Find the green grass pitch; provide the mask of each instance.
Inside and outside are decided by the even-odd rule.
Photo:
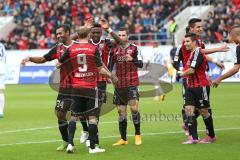
[[[74,159],[95,160],[155,160],[159,159],[164,160],[180,160],[184,159],[205,160],[235,160],[240,159],[239,149],[240,147],[240,83],[224,83],[219,88],[211,90],[211,103],[213,111],[216,133],[218,140],[212,144],[184,145],[181,144],[186,138],[180,128],[182,122],[180,115],[182,103],[181,94],[181,84],[175,84],[172,91],[168,93],[164,102],[157,102],[150,98],[142,98],[140,101],[141,112],[148,120],[143,121],[141,126],[143,143],[141,146],[134,146],[134,132],[132,122],[128,122],[128,134],[129,146],[112,147],[112,143],[116,142],[119,138],[117,119],[116,109],[100,118],[100,143],[102,147],[106,149],[105,153],[94,155],[89,155],[86,147],[78,142],[79,136],[81,129],[80,123],[78,124],[75,139],[75,144],[77,149],[74,154],[70,154],[55,151],[56,147],[61,143],[59,132],[57,126],[57,120],[54,114],[54,106],[57,93],[53,91],[46,85],[8,85],[6,91],[6,98],[5,117],[0,120],[0,160],[70,160]],[[198,117],[200,134],[200,138],[204,138],[204,125],[201,117]],[[163,116],[151,119],[150,115],[160,116],[160,112]],[[142,90],[147,87],[141,87]],[[163,114],[168,117],[168,120]]]

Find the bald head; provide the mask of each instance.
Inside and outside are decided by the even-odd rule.
[[[233,42],[237,44],[239,44],[240,42],[240,26],[238,25],[236,25],[232,27],[230,32],[228,36],[228,38],[229,42]]]

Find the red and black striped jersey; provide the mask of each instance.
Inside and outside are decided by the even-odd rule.
[[[116,66],[116,76],[117,76],[119,81],[118,82],[116,86],[116,88],[124,88],[133,86],[137,86],[139,85],[138,70],[138,64],[137,64],[141,57],[141,55],[139,51],[138,50],[137,46],[133,44],[129,44],[129,46],[125,48],[124,48],[119,45],[115,48],[112,57],[113,62]],[[132,58],[133,56],[133,61],[126,61],[126,55],[129,54]],[[143,65],[140,65],[140,69],[142,66]]]
[[[207,62],[205,53],[203,51],[200,47],[198,47],[194,50],[196,51],[191,52],[189,59],[187,62],[187,67],[189,68],[193,68],[195,70],[194,74],[187,76],[187,86],[188,88],[199,87],[210,86],[209,81],[206,75]]]
[[[98,47],[99,52],[102,59],[103,64],[107,67],[108,66],[109,58],[110,47],[109,45],[111,42],[111,40],[106,38],[107,39],[103,39],[98,42],[99,43],[94,43],[92,39],[89,40],[89,44],[90,43],[96,46],[97,47]],[[98,82],[103,81],[107,81],[107,78],[99,74],[98,76],[98,80],[97,80]]]
[[[59,60],[60,58],[66,51],[71,45],[69,46],[67,46],[61,43],[58,44],[54,47],[46,54],[43,56],[47,61],[51,61],[56,59]],[[68,84],[70,79],[67,73],[67,72],[66,68],[61,68],[60,71],[60,88],[67,88]]]
[[[102,61],[97,47],[89,43],[77,43],[72,45],[71,45],[60,59],[60,62],[63,63],[61,67],[62,68],[67,68],[68,72],[68,75],[70,75],[70,81],[71,79],[70,86],[73,88],[94,88],[97,86],[97,82],[98,68],[96,67],[101,67],[102,65]]]
[[[177,48],[174,58],[173,66],[178,70],[178,68],[181,60],[183,65],[183,70],[186,70],[188,68],[187,63],[188,59],[189,59],[191,52],[191,51],[186,50],[184,43],[184,41],[183,39],[181,46]],[[198,43],[197,45],[203,49],[205,49],[205,45],[202,40],[201,38],[198,39]]]

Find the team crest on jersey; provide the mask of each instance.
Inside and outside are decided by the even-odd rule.
[[[133,50],[129,49],[128,51],[127,49],[127,54],[132,54],[133,52]]]

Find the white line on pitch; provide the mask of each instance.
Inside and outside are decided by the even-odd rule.
[[[14,143],[4,144],[0,144],[0,147],[9,146],[18,145],[35,144],[53,143],[57,142],[61,142],[63,140],[47,140],[43,141],[39,141],[25,142]],[[143,133],[142,136],[149,136],[162,135],[175,134],[179,134],[184,132],[182,131],[166,131],[168,132],[163,132],[147,133]],[[240,130],[240,128],[218,128],[220,129],[215,129],[215,131],[225,131],[236,130]],[[107,136],[99,137],[102,139],[117,138],[120,136],[118,135],[114,135],[112,136]],[[128,137],[132,137],[136,135],[127,135]],[[205,130],[198,130],[201,132],[205,132]]]
[[[0,135],[3,134],[13,133],[20,132],[35,131],[40,130],[53,129],[58,127],[56,126],[48,126],[46,127],[30,128],[21,129],[13,130],[4,131],[0,132]],[[212,117],[217,119],[220,118],[239,118],[240,116],[240,115],[218,115],[220,116],[216,116]],[[100,120],[100,125],[103,124],[109,124],[118,123],[118,121],[105,121],[101,122]],[[143,121],[143,123],[147,123],[154,122],[154,121]],[[160,121],[157,121],[155,122],[158,122]],[[165,122],[163,121],[161,121],[161,122]]]

